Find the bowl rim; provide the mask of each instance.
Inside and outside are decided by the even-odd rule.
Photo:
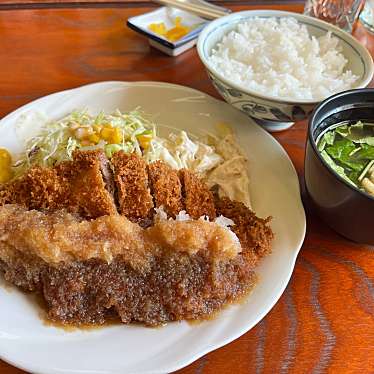
[[[266,96],[254,90],[247,89],[234,82],[232,82],[210,66],[210,64],[204,53],[204,43],[209,35],[217,31],[222,23],[237,23],[256,16],[269,17],[293,17],[306,23],[322,28],[326,31],[332,31],[335,35],[349,44],[357,53],[361,57],[365,70],[364,76],[359,80],[358,85],[352,89],[359,89],[364,88],[369,84],[373,77],[374,73],[374,64],[372,56],[366,48],[356,39],[350,34],[342,30],[336,26],[316,18],[299,13],[285,11],[260,9],[258,10],[251,10],[235,12],[223,17],[217,19],[208,24],[199,35],[197,46],[197,51],[200,59],[208,71],[228,86],[230,86],[251,96],[265,100],[279,103],[295,105],[315,105],[326,99],[314,100],[316,99],[306,100],[294,99],[287,97]]]
[[[313,130],[320,122],[316,122],[316,118],[320,111],[324,110],[324,107],[338,98],[350,96],[356,94],[362,94],[370,92],[374,95],[374,88],[361,88],[341,92],[329,97],[321,102],[313,111],[308,121],[307,140],[310,144],[314,152],[327,170],[332,175],[345,185],[347,187],[353,191],[362,195],[362,196],[371,200],[374,202],[374,196],[371,195],[350,184],[332,169],[323,158],[317,148],[316,142],[313,136]],[[336,108],[338,112],[341,106]]]

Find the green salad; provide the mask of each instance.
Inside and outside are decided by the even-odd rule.
[[[354,186],[374,196],[374,123],[368,123],[359,121],[355,124],[344,123],[336,125],[329,129],[321,135],[317,141],[317,148],[323,158],[330,167],[341,177]]]

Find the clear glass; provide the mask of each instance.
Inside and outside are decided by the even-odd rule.
[[[361,14],[360,16],[360,20],[363,25],[368,29],[373,32],[374,32],[374,0],[367,0],[364,9]]]
[[[361,10],[366,0],[307,0],[304,9],[304,14],[315,17],[335,25],[346,31],[351,33],[354,26],[357,20]]]

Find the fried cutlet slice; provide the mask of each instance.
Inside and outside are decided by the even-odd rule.
[[[52,168],[32,167],[21,177],[3,186],[0,192],[0,205],[12,203],[19,204],[30,209],[49,210],[65,209],[71,212],[77,213],[87,218],[95,218],[103,215],[118,214],[113,196],[108,189],[113,189],[108,161],[102,151],[77,151],[73,153],[74,161],[66,161]],[[104,179],[104,172],[107,178]]]
[[[159,160],[148,165],[148,175],[150,183],[150,187],[154,200],[155,207],[163,207],[168,216],[175,218],[178,213],[183,210],[182,189],[181,183],[178,177],[178,172],[174,170],[164,163]]]
[[[186,169],[181,169],[179,172],[179,177],[181,181],[182,185],[182,189],[184,196],[184,202],[186,211],[192,218],[197,219],[202,216],[207,216],[211,219],[215,219],[216,214],[213,195],[205,183],[200,180],[195,174],[190,171]]]
[[[116,186],[120,213],[132,221],[137,222],[150,216],[153,205],[153,200],[148,185],[148,177],[146,164],[144,160],[135,154],[125,154],[122,150],[114,154],[111,160],[114,171],[114,179]]]
[[[54,210],[61,207],[61,203],[66,193],[65,189],[66,185],[61,179],[55,169],[51,168],[44,168],[35,166],[25,172],[26,173],[20,178],[3,186],[0,195],[0,205],[11,203],[19,204],[30,209],[47,209]]]
[[[100,216],[117,214],[117,209],[110,189],[113,190],[109,166],[104,153],[100,150],[92,151],[75,151],[73,154],[73,161],[63,162],[56,166],[57,173],[66,185],[66,192],[63,201],[62,207],[66,208],[68,211],[77,213],[87,218],[95,218]]]
[[[233,220],[235,224],[232,228],[232,230],[238,237],[242,246],[244,255],[248,256],[247,261],[249,261],[255,266],[259,259],[270,253],[271,249],[271,243],[274,237],[274,235],[269,225],[272,218],[270,217],[264,219],[257,217],[255,213],[240,202],[232,201],[227,198],[217,198],[215,201],[217,215],[222,215]]]

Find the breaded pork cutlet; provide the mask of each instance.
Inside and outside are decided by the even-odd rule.
[[[208,189],[207,185],[200,180],[195,174],[190,171],[186,169],[179,170],[179,177],[181,181],[182,185],[182,189],[184,197],[184,203],[186,212],[193,218],[197,219],[202,216],[207,216],[211,219],[214,219],[216,217],[216,213],[214,204],[214,200],[212,192]]]
[[[255,266],[259,258],[260,258],[270,253],[271,242],[274,236],[269,224],[271,220],[271,216],[264,219],[257,217],[255,213],[246,207],[243,203],[232,201],[227,198],[215,198],[215,204],[217,215],[221,215],[233,220],[235,224],[231,229],[238,237],[243,247],[252,249],[251,251],[247,251],[242,255],[247,256],[246,262],[247,261]]]
[[[73,161],[65,161],[53,168],[33,167],[26,172],[23,176],[4,186],[0,194],[0,205],[12,203],[16,203],[31,209],[48,210],[65,209],[71,212],[77,213],[87,218],[94,218],[108,214],[118,214],[113,197],[107,188],[112,188],[113,182],[104,179],[104,174],[110,177],[110,171],[108,163],[102,151],[75,151],[73,155]]]
[[[272,233],[265,220],[260,220],[254,216],[244,221],[239,221],[244,208],[226,200],[219,208],[230,213],[242,236],[246,240],[241,245],[229,230],[215,223],[202,220],[186,221],[156,220],[153,226],[143,229],[123,216],[106,216],[87,221],[63,211],[49,212],[28,211],[20,206],[10,205],[0,207],[0,268],[5,274],[7,280],[26,290],[39,291],[46,303],[49,318],[55,321],[75,324],[102,323],[116,315],[125,323],[138,321],[152,326],[176,320],[201,318],[217,311],[224,305],[240,298],[252,288],[255,278],[253,271],[256,263],[264,254],[269,252]],[[245,222],[257,228],[246,227]]]
[[[157,208],[162,206],[169,217],[175,217],[178,213],[184,209],[182,195],[182,186],[178,176],[178,172],[172,169],[163,162],[157,161],[148,165],[148,171],[151,193],[154,199],[154,203]]]
[[[34,167],[26,171],[26,172],[22,177],[9,184],[3,186],[2,193],[1,205],[12,203],[21,205],[31,209],[46,209],[55,210],[61,208],[66,195],[66,184],[57,173],[56,169],[50,168]]]
[[[109,165],[104,153],[99,149],[94,151],[75,151],[73,154],[73,161],[63,162],[56,166],[57,174],[61,177],[61,181],[66,183],[66,193],[63,208],[87,218],[94,218],[106,215],[117,214],[117,210],[112,192],[113,190],[113,184]]]
[[[127,154],[122,151],[119,151],[114,154],[111,160],[114,172],[114,179],[117,189],[117,195],[120,213],[129,219],[134,222],[139,222],[139,220],[147,219],[151,214],[151,210],[153,207],[153,201],[148,184],[148,177],[146,164],[144,160],[135,154]]]

